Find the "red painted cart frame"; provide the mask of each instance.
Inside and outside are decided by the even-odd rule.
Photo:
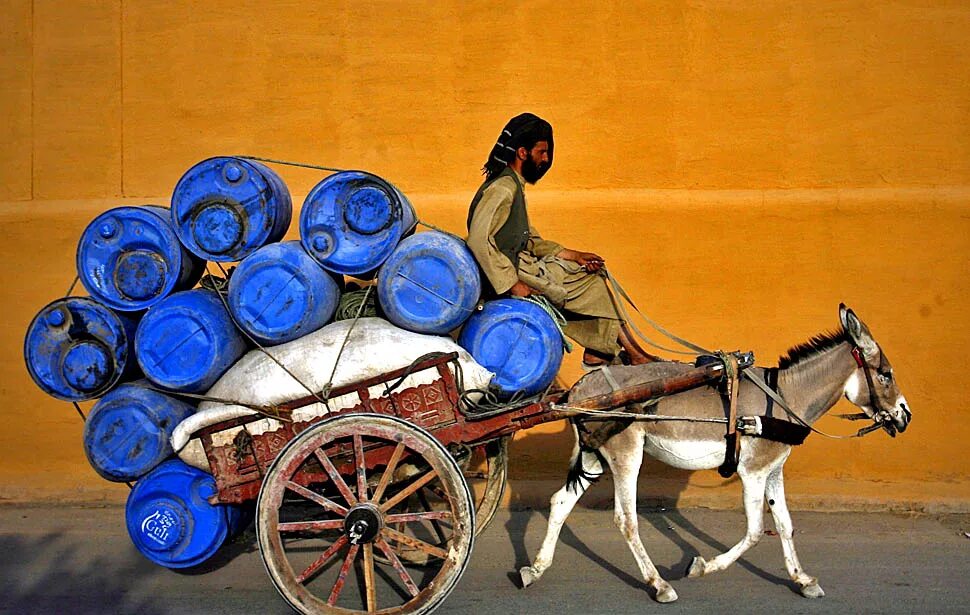
[[[368,379],[335,388],[330,393],[330,399],[355,392],[361,401],[353,407],[333,411],[307,422],[283,422],[277,430],[252,435],[244,426],[267,418],[259,415],[220,422],[200,430],[199,435],[218,487],[217,501],[221,503],[238,503],[256,499],[268,467],[284,447],[295,437],[313,424],[335,416],[364,412],[396,416],[429,431],[444,445],[462,444],[473,447],[539,424],[564,418],[564,414],[550,408],[562,396],[561,391],[550,394],[540,401],[509,408],[502,412],[484,416],[466,415],[459,408],[459,390],[451,367],[457,360],[457,353],[450,353]],[[439,376],[432,382],[373,398],[369,393],[372,387],[391,383],[407,375],[434,368]],[[317,396],[308,396],[279,405],[279,409],[284,416],[295,409],[321,402]],[[214,434],[242,426],[231,444],[215,445],[213,438]],[[327,480],[324,473],[305,472],[295,480],[303,484]],[[339,459],[352,459],[352,451],[333,451],[334,462],[342,472],[352,473],[353,467],[341,467]],[[368,459],[368,464],[386,463],[391,451],[375,451]]]

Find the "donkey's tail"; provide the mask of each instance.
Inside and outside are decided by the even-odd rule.
[[[580,428],[573,420],[574,431],[577,437],[577,444],[573,452],[566,481],[567,490],[576,493],[584,492],[588,487],[599,480],[605,472],[607,461],[598,448],[589,447],[583,443],[583,438],[579,436]]]

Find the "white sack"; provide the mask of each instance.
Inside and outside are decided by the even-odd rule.
[[[360,318],[354,327],[339,360],[332,384],[333,388],[374,377],[407,366],[418,357],[431,352],[458,352],[466,389],[486,388],[493,375],[450,338],[420,334],[403,330],[380,318]],[[255,405],[277,404],[311,394],[262,351],[255,349],[246,354],[216,382],[206,395]],[[328,381],[341,346],[353,321],[343,319],[296,340],[269,348],[268,352],[314,392],[321,391]],[[178,425],[170,439],[181,460],[209,472],[208,464],[200,442],[190,439],[193,433],[207,426],[234,418],[258,414],[243,406],[213,402],[202,402],[197,412]],[[304,421],[327,414],[327,406],[317,403],[293,411],[293,421]],[[424,370],[408,377],[397,390],[432,382],[439,377],[437,370]],[[263,419],[247,426],[249,433],[257,434],[278,429],[281,423],[272,419]],[[356,406],[360,401],[354,393],[329,400],[329,407],[334,410]],[[214,442],[217,446],[230,443],[238,428],[215,435]],[[383,386],[370,388],[371,398],[385,395]]]

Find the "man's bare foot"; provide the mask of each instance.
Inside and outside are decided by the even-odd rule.
[[[626,326],[622,324],[618,341],[622,349],[621,354],[626,353],[629,362],[624,361],[625,364],[634,365],[638,365],[651,362],[662,361],[661,357],[652,354],[643,349],[637,342]]]

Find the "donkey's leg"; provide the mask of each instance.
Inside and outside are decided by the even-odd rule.
[[[747,530],[745,536],[729,550],[708,561],[699,556],[695,557],[687,571],[687,577],[694,578],[722,570],[733,563],[750,548],[759,542],[763,533],[765,489],[767,478],[774,465],[764,463],[763,456],[755,454],[755,450],[762,448],[758,444],[750,441],[744,442],[738,469],[738,473],[741,479],[747,524]]]
[[[551,506],[547,530],[544,540],[532,565],[520,568],[519,572],[523,587],[527,587],[537,581],[551,564],[560,532],[566,519],[576,503],[592,483],[582,475],[597,477],[603,474],[605,469],[594,452],[580,451],[577,438],[577,444],[574,450],[571,475],[577,476],[575,482],[569,482],[553,495],[550,502]]]
[[[824,596],[824,592],[818,584],[817,579],[805,573],[800,564],[796,553],[793,541],[793,527],[785,496],[782,462],[768,476],[766,487],[766,493],[776,528],[781,540],[786,568],[793,581],[800,586],[802,595],[811,598],[818,598]]]
[[[622,533],[647,584],[656,591],[655,599],[661,603],[674,602],[678,597],[676,591],[662,577],[650,558],[642,542],[639,534],[636,502],[637,492],[637,480],[643,457],[643,432],[638,429],[628,429],[607,442],[601,449],[605,455],[614,476],[615,498],[615,511],[614,522]]]

